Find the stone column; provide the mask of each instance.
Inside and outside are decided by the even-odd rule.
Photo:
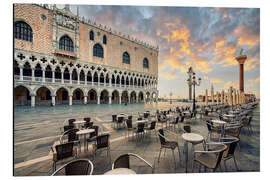
[[[20,67],[20,75],[19,79],[22,80],[23,80],[23,69],[24,68]]]
[[[35,107],[35,94],[31,94],[31,107]]]
[[[72,84],[72,73],[70,73],[70,84]]]
[[[242,92],[244,92],[244,64],[247,58],[247,56],[246,55],[242,55],[242,51],[244,50],[241,49],[240,55],[234,58],[238,61],[239,65],[239,90]]]
[[[55,83],[55,71],[53,69],[52,74],[52,82]]]
[[[84,96],[84,104],[87,104],[87,100],[88,96]]]
[[[119,93],[119,104],[121,104],[122,93]],[[121,81],[120,82],[121,84]]]
[[[100,104],[100,95],[98,93],[97,98],[97,104]]]
[[[111,83],[112,79],[113,78],[109,77],[109,87],[113,86],[112,85],[112,81]]]
[[[61,72],[61,83],[64,84],[64,72]]]
[[[52,106],[55,106],[55,95],[52,95]]]
[[[34,74],[35,70],[33,69],[32,69],[32,80],[34,83],[35,79],[35,74],[34,76],[35,72]]]
[[[77,78],[77,83],[79,86],[80,82],[80,77],[78,73]]]
[[[92,87],[94,84],[94,79],[93,75],[91,76],[92,80]]]
[[[71,107],[72,103],[72,95],[69,95],[69,104]]]
[[[221,104],[224,104],[224,90],[222,90],[221,97]]]
[[[236,105],[236,89],[234,89],[234,105]]]
[[[205,105],[208,106],[208,90],[206,88],[205,93]]]
[[[85,85],[87,85],[87,75],[85,75]]]
[[[130,105],[131,98],[129,94],[128,97],[128,102]]]
[[[45,71],[46,70],[42,69],[42,82],[45,82]]]
[[[109,96],[109,104],[112,104],[112,96]]]
[[[211,99],[212,97],[212,104],[215,104],[214,99],[214,95],[213,93]]]

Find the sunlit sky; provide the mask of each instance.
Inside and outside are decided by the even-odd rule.
[[[231,86],[238,88],[238,64],[234,57],[239,54],[241,47],[248,58],[244,66],[245,92],[250,93],[255,93],[258,98],[260,94],[260,9],[256,8],[222,8],[178,7],[138,6],[89,6],[83,5],[78,7],[80,15],[96,22],[110,27],[113,29],[145,41],[155,46],[159,45],[159,56],[158,61],[159,67],[159,75],[158,88],[160,97],[168,97],[170,92],[173,92],[173,97],[188,98],[187,73],[188,67],[192,66],[197,75],[202,78],[202,82],[200,86],[196,88],[196,95],[205,94],[205,89],[210,90],[212,83],[216,92]],[[74,14],[76,14],[76,6],[72,4],[71,9]]]

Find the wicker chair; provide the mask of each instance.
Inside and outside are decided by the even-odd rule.
[[[185,124],[183,127],[184,132],[187,133],[191,133],[191,126],[189,124]]]
[[[86,129],[91,129],[93,126],[93,122],[85,122],[84,126],[82,127]]]
[[[64,128],[64,132],[66,132],[67,131],[74,128],[74,125],[67,125],[65,126],[64,126],[63,130]]]
[[[169,122],[169,128],[171,124],[172,125],[175,132],[175,126],[177,125],[179,129],[178,121],[179,123],[179,116],[178,116],[174,119],[176,120],[170,121]]]
[[[77,156],[77,149],[72,148],[74,147],[74,142],[68,142],[66,143],[57,145],[53,148],[52,146],[51,149],[53,153],[53,164],[52,168],[54,173],[56,170],[56,163],[60,161],[65,159],[73,157],[71,158],[73,158]]]
[[[165,138],[163,129],[159,129],[158,131],[158,135],[160,140],[161,145],[159,154],[158,161],[159,163],[160,157],[160,156],[162,149],[171,149],[172,151],[174,161],[175,165],[175,170],[176,168],[176,163],[174,153],[175,148],[178,148],[178,152],[180,155],[180,151],[179,148],[178,143],[174,141],[170,141],[166,138]],[[165,150],[164,154],[165,156],[165,152],[166,152]],[[180,162],[180,159],[179,160]]]
[[[115,129],[115,125],[117,122],[117,115],[112,115],[112,124]]]
[[[69,119],[69,121],[68,119],[69,125],[75,125],[73,123],[77,120],[73,119]]]
[[[137,129],[134,127],[133,127],[132,123],[132,119],[127,119],[129,120],[126,120],[127,129],[127,133],[126,134],[129,139],[129,134],[130,130],[132,132],[135,132],[133,131]]]
[[[61,170],[64,169],[65,169],[65,174],[63,175],[92,175],[94,167],[92,162],[90,160],[86,159],[76,159],[78,160],[74,160],[62,166],[54,172],[51,176],[55,176],[59,174],[60,174]]]
[[[119,129],[119,125],[123,125],[124,121],[124,117],[123,116],[119,116],[121,117],[118,117],[116,122],[117,126],[117,129]]]
[[[96,140],[97,135],[98,137],[99,130],[99,126],[95,125],[92,127],[95,131],[89,134],[89,138],[86,140],[87,144],[87,152],[88,150],[88,144],[90,143],[94,143]]]
[[[246,119],[242,121],[242,125],[247,128],[248,132],[248,133],[250,136],[253,132],[251,124],[252,118],[252,116],[247,116],[247,118]]]
[[[157,139],[158,137],[157,138],[156,125],[156,121],[152,121],[150,125],[150,127],[146,128],[145,127],[146,132],[150,132],[150,136],[151,134],[151,132],[154,131],[156,135]]]
[[[212,137],[213,132],[214,133],[220,136],[219,137],[221,136],[221,129],[213,126],[213,123],[210,121],[206,121],[206,125],[208,130],[208,135],[206,140],[210,139],[211,141]]]
[[[222,159],[223,153],[227,150],[227,146],[225,144],[219,143],[206,143],[207,147],[208,147],[207,150],[203,151],[194,151],[193,158],[192,173],[194,168],[195,163],[199,163],[198,164],[203,166],[206,168],[212,169],[214,173],[216,171],[217,167],[219,167],[221,171],[220,163]],[[200,169],[199,167],[199,171],[200,173]]]
[[[74,144],[74,145],[78,146],[78,149],[81,150],[81,146],[78,135],[75,133],[80,130],[77,129],[71,129],[63,133],[60,137],[60,141],[61,145],[63,143],[65,143],[66,139],[67,136],[67,142],[73,142]]]
[[[96,156],[96,153],[97,151],[106,149],[107,151],[107,157],[109,154],[110,158],[110,164],[111,162],[110,147],[110,142],[109,140],[110,134],[105,133],[107,134],[98,135],[96,138],[96,142],[97,143],[93,144],[94,158],[95,160]]]
[[[162,124],[162,129],[163,127],[163,125],[165,122],[167,127],[167,122],[165,118],[164,119],[164,115],[163,117],[159,114],[157,115],[158,123]]]
[[[90,117],[86,117],[82,119],[86,122],[90,122],[91,120],[91,118]]]
[[[154,173],[154,169],[153,165],[152,165],[144,159],[138,155],[136,154],[130,153],[126,153],[128,154],[123,154],[116,158],[112,165],[112,169],[121,168],[126,168],[131,169],[130,166],[130,157],[134,157],[140,160],[145,163],[145,164],[151,168],[152,172],[153,173]]]
[[[137,128],[132,132],[136,134],[136,136],[137,138],[140,133],[141,137],[144,136],[144,131],[145,123],[138,123],[137,126]]]

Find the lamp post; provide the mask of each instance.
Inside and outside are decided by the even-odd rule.
[[[187,83],[189,87],[189,95],[188,100],[191,101],[192,99],[192,83],[191,79],[194,72],[193,71],[192,67],[189,67],[188,72],[187,72],[189,79],[188,77]]]
[[[193,72],[192,78],[192,82],[189,78],[187,81],[189,84],[193,85],[193,107],[192,111],[194,114],[196,107],[195,100],[196,102],[195,97],[195,86],[200,86],[201,80],[201,78],[198,78],[198,81],[196,81],[196,74],[197,73]]]

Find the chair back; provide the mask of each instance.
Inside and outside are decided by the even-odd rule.
[[[183,123],[184,121],[185,116],[182,116],[181,114],[181,121],[179,122]]]
[[[209,132],[210,131],[212,130],[212,125],[210,121],[206,121],[206,125]]]
[[[64,126],[64,132],[65,132],[69,130],[74,128],[74,125],[66,125],[68,126]]]
[[[87,122],[90,122],[91,120],[91,118],[89,117],[85,117],[83,120]]]
[[[224,151],[228,150],[227,149],[227,147],[224,143],[222,146],[223,146],[221,150],[217,153],[217,157],[215,167],[214,169],[216,169],[220,163],[223,156]]]
[[[237,144],[237,142],[238,144],[240,140],[241,139],[237,138],[232,141],[228,143],[224,143],[228,146],[228,148],[223,157],[226,157],[224,158],[232,156],[234,154]]]
[[[150,130],[151,130],[155,129],[156,123],[156,121],[152,121],[150,126]]]
[[[57,160],[61,160],[66,158],[74,156],[73,155],[73,150],[74,142],[67,142],[69,143],[60,144],[55,146],[56,151],[57,155]]]
[[[111,135],[107,134],[104,134],[97,136],[96,141],[97,145],[96,143],[97,149],[108,147],[109,147],[109,136]]]
[[[177,124],[179,121],[179,116],[177,116],[176,119],[175,123]]]
[[[112,115],[112,122],[116,122],[117,120],[117,115]]]
[[[78,139],[78,135],[75,133],[80,130],[76,129],[72,129],[68,131],[68,142],[71,142],[79,140]]]
[[[85,122],[84,127],[85,128],[92,128],[93,126],[93,122]]]
[[[77,120],[73,119],[69,119],[69,121],[68,119],[69,125],[73,125],[73,123]]]
[[[76,160],[71,162],[66,165],[65,169],[66,175],[89,175],[90,171],[89,170],[93,169],[92,165],[89,163],[89,160],[79,159],[80,160]],[[90,168],[91,165],[91,169]]]
[[[113,168],[111,169],[122,168],[128,168],[129,170],[130,166],[129,156],[128,154],[125,154],[121,155],[115,160],[113,164]]]
[[[129,115],[128,118],[128,120],[132,120],[132,115]]]
[[[124,119],[125,118],[121,116],[117,118],[117,122],[120,123],[122,123]]]
[[[137,133],[144,132],[144,129],[145,123],[138,123],[137,128]]]
[[[191,133],[191,127],[188,125],[184,125],[184,127],[183,128],[186,133]]]
[[[139,121],[143,119],[140,117],[136,119]]]
[[[132,121],[133,120],[130,119],[126,120],[127,128],[129,128],[127,129],[132,128]]]
[[[163,129],[159,129],[158,131],[158,135],[160,140],[161,145],[164,145],[166,142],[165,137],[164,139],[165,135],[164,137],[164,133]]]

